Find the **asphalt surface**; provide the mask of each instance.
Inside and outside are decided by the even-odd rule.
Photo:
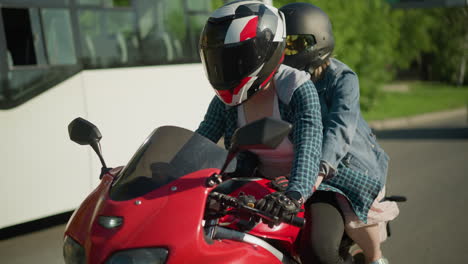
[[[0,263],[11,264],[62,264],[64,263],[62,255],[62,241],[65,225],[61,225],[29,234],[16,237],[6,240],[0,241]]]
[[[391,224],[392,235],[383,245],[384,254],[392,264],[425,264],[432,263],[437,264],[468,263],[468,228],[465,224],[468,217],[468,132],[467,115],[463,114],[440,120],[429,121],[414,127],[377,131],[377,135],[381,144],[391,157],[387,187],[387,195],[405,195],[408,199],[407,203],[400,204],[400,215]],[[61,225],[48,229],[0,241],[0,263],[17,264],[42,263],[62,263],[62,237],[65,226]]]
[[[447,264],[468,263],[468,229],[466,225],[468,216],[468,129],[466,116],[462,115],[433,122],[429,122],[421,126],[410,128],[381,131],[376,134],[380,142],[391,158],[387,183],[387,194],[406,195],[409,201],[400,205],[400,216],[391,223],[392,236],[383,245],[384,253],[392,263],[402,264],[421,263]]]

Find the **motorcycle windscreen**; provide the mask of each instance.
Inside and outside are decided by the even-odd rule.
[[[129,162],[113,185],[110,191],[110,195],[111,199],[118,201],[133,199],[146,194],[183,176],[196,171],[209,168],[214,168],[221,169],[227,157],[227,151],[206,138],[189,130],[183,128],[171,126],[165,126],[157,129],[150,135]],[[228,166],[228,171],[232,171],[235,167],[235,161]]]

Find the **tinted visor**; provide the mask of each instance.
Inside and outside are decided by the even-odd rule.
[[[203,49],[203,58],[209,79],[214,88],[220,90],[231,89],[237,86],[242,79],[250,75],[262,62],[264,57],[262,54],[258,54],[254,40],[250,40],[234,46],[230,44],[231,47],[215,48],[211,48]]]
[[[229,25],[224,23],[217,24],[213,23],[207,23],[200,42],[201,54],[201,58],[206,70],[210,82],[213,87],[218,90],[225,90],[234,88],[239,84],[241,80],[254,72],[263,62],[268,49],[260,43],[258,38],[253,38],[240,42],[229,44],[224,44],[227,29]]]
[[[314,36],[312,35],[288,35],[286,39],[286,42],[285,55],[294,55],[299,53],[305,50],[309,50],[313,48],[313,46],[317,43]]]

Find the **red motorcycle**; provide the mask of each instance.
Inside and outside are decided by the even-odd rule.
[[[274,191],[269,185],[269,180],[258,178],[227,178],[228,173],[235,167],[235,156],[239,151],[249,149],[275,148],[290,131],[291,125],[283,121],[267,118],[255,122],[238,129],[232,139],[232,147],[227,151],[200,135],[186,129],[172,126],[164,126],[157,129],[148,137],[126,166],[113,169],[107,167],[101,154],[99,141],[101,137],[99,130],[91,123],[79,117],[68,126],[71,140],[83,145],[90,145],[98,155],[102,164],[101,183],[84,201],[71,217],[66,227],[63,250],[66,264],[85,263],[127,264],[152,263],[258,263],[298,263],[295,242],[304,223],[303,212],[288,219],[279,219],[254,208],[255,201]],[[281,223],[271,228],[259,219]]]
[[[157,264],[202,263],[206,264],[223,263],[269,263],[300,264],[296,243],[300,229],[304,224],[303,211],[287,219],[279,219],[255,208],[255,201],[274,191],[270,186],[270,181],[262,178],[228,178],[235,165],[235,157],[240,150],[274,148],[290,133],[291,125],[283,121],[267,118],[249,124],[237,130],[232,139],[232,147],[227,151],[200,135],[186,129],[172,126],[164,126],[157,129],[148,137],[126,166],[113,169],[107,168],[101,153],[99,130],[92,123],[77,117],[68,127],[71,140],[83,145],[90,145],[96,152],[102,164],[101,183],[83,202],[70,219],[66,227],[63,250],[65,264],[103,263],[108,264]],[[350,255],[355,247],[350,239],[345,236],[342,242],[341,254],[351,262]],[[393,196],[385,199],[404,202],[405,197]],[[261,219],[281,224],[272,227],[265,225]],[[355,256],[355,262],[360,256]]]

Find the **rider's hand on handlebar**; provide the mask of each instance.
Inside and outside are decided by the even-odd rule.
[[[302,204],[297,200],[282,192],[276,192],[267,195],[256,203],[255,208],[262,211],[269,213],[271,216],[280,218],[279,220],[288,218],[292,216],[297,214],[300,210]],[[273,223],[269,222],[267,224],[271,227],[281,223],[278,221]]]

